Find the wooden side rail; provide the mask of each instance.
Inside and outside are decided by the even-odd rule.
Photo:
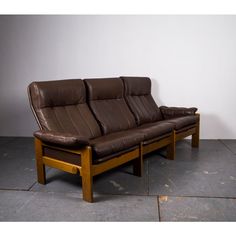
[[[143,146],[143,154],[147,154],[151,152],[161,148],[167,146],[167,159],[174,160],[175,154],[175,131],[172,131],[171,135],[170,136],[157,141],[155,141],[149,144]]]
[[[144,145],[143,149],[143,153],[146,154],[158,149],[163,147],[169,145],[172,141],[170,137],[167,137],[161,140],[159,140],[155,142],[149,143],[151,144]]]
[[[93,176],[97,175],[106,171],[114,168],[127,162],[131,161],[135,159],[140,155],[139,148],[136,148],[136,149],[127,153],[120,155],[122,156],[116,157],[105,162],[99,163],[101,164],[96,164],[92,166],[92,170]]]
[[[193,135],[196,133],[196,127],[189,129],[180,133],[177,133],[175,139],[175,141],[178,141],[188,136]]]
[[[71,164],[63,161],[57,160],[56,159],[45,156],[42,157],[43,161],[43,164],[50,167],[59,169],[72,174],[76,174],[81,171],[81,167],[76,165]]]

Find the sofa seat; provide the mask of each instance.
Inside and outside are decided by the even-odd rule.
[[[144,137],[144,140],[142,141],[146,141],[160,137],[166,134],[170,134],[171,132],[175,127],[176,126],[172,123],[171,123],[164,121],[160,121],[158,122],[145,124],[138,127],[137,130],[138,130],[143,133]]]
[[[92,147],[94,156],[93,159],[96,163],[96,159],[100,159],[100,158],[108,156],[115,153],[119,153],[120,155],[120,152],[125,150],[126,153],[128,148],[129,149],[140,144],[143,140],[143,134],[138,132],[134,130],[129,130],[127,131],[121,131],[101,136],[97,138],[93,139],[90,140],[90,144]]]
[[[175,130],[177,130],[177,131],[186,127],[197,123],[199,119],[200,118],[196,115],[192,115],[190,116],[186,116],[174,118],[166,120],[166,122],[171,123],[175,125]]]

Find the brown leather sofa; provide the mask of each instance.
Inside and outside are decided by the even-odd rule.
[[[42,184],[46,184],[45,173],[45,165],[74,174],[79,174],[82,178],[83,200],[93,202],[92,182],[94,176],[128,162],[132,163],[135,176],[142,176],[143,164],[143,155],[165,146],[167,147],[167,159],[174,159],[175,151],[175,142],[187,136],[192,135],[192,146],[199,147],[199,116],[196,112],[197,108],[188,108],[158,107],[151,95],[151,79],[144,77],[120,77],[116,78],[96,79],[82,79],[37,82],[33,82],[28,87],[28,94],[31,107],[40,129],[34,133],[38,182]]]

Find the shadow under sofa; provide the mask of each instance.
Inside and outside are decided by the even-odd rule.
[[[167,147],[167,158],[173,160],[175,155],[175,142],[187,136],[192,135],[192,147],[199,147],[199,124],[200,116],[196,112],[197,108],[167,107],[163,106],[159,108],[156,104],[151,94],[151,80],[146,77],[116,77],[118,78],[92,79],[80,79],[34,82],[28,86],[28,94],[31,107],[40,129],[34,133],[35,139],[36,164],[39,184],[46,184],[45,171],[45,165],[74,174],[80,174],[82,181],[83,199],[88,202],[93,202],[93,195],[92,184],[94,176],[128,162],[132,162],[134,175],[142,176],[143,166],[143,155],[163,147]]]

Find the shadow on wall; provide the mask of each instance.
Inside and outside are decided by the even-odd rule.
[[[200,138],[203,139],[236,139],[236,135],[234,131],[235,129],[236,131],[236,122],[232,124],[223,120],[222,119],[220,115],[215,114],[203,113],[205,112],[201,110],[201,107],[197,106],[198,108],[198,112],[199,112],[201,116],[200,127]],[[158,106],[165,105],[165,101],[164,103],[159,96],[159,88],[158,81],[153,78],[151,78],[152,84],[152,95]]]
[[[234,127],[236,123],[234,124],[229,123],[222,120],[219,115],[203,113],[201,113],[201,109],[199,107],[199,110],[198,110],[201,115],[200,128],[200,138],[203,139],[235,139],[236,137],[236,135],[233,130],[235,130],[235,128],[234,129],[230,128],[234,125]]]
[[[28,99],[27,94],[21,94],[17,99],[13,99],[8,101],[8,103],[2,103],[0,102],[1,111],[2,113],[0,117],[1,126],[0,133],[1,131],[0,136],[32,136],[34,131],[38,130],[39,129],[33,115],[31,110],[30,107]]]
[[[157,80],[153,79],[155,78],[150,78],[152,83],[151,92],[154,99],[158,106],[164,105],[164,102],[160,99],[159,94],[159,86]]]

